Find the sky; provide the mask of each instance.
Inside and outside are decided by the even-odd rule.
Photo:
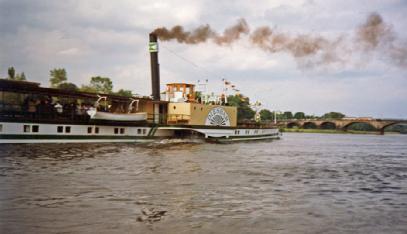
[[[407,118],[407,66],[390,58],[390,47],[381,44],[373,49],[361,49],[359,44],[355,43],[358,29],[372,13],[379,14],[391,32],[391,50],[406,57],[407,40],[406,0],[293,0],[289,1],[269,0],[244,1],[204,0],[200,1],[188,0],[66,0],[62,1],[46,0],[0,0],[0,77],[7,77],[7,67],[14,66],[17,73],[24,72],[28,80],[38,82],[46,88],[49,84],[49,71],[54,68],[65,68],[68,74],[68,80],[78,85],[86,84],[92,76],[111,77],[115,90],[128,89],[138,94],[151,95],[150,66],[148,50],[148,34],[158,27],[170,27],[181,24],[187,31],[207,24],[221,35],[224,30],[244,18],[252,31],[261,26],[268,26],[274,31],[295,37],[301,35],[326,38],[332,42],[341,37],[347,46],[339,47],[340,60],[327,64],[314,63],[314,57],[297,58],[285,50],[273,52],[252,44],[250,34],[245,34],[233,43],[220,46],[212,40],[197,44],[187,44],[174,41],[160,41],[161,86],[171,82],[182,82],[195,83],[199,80],[209,79],[209,87],[216,91],[221,87],[223,78],[231,82],[253,101],[259,101],[270,110],[301,112],[318,115],[333,111],[341,112],[349,116],[388,118]]]

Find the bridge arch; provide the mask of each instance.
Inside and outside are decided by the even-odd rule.
[[[343,126],[342,129],[346,131],[349,130],[350,127],[352,127],[352,125],[359,124],[359,126],[354,126],[358,128],[354,129],[354,130],[367,131],[375,131],[380,130],[375,127],[375,126],[368,122],[354,121]],[[362,129],[357,129],[360,128]]]
[[[333,122],[326,121],[328,122],[324,122],[320,124],[320,128],[323,129],[336,129],[336,124]]]
[[[317,129],[318,127],[316,123],[312,122],[306,122],[303,124],[303,128],[306,129]]]
[[[384,132],[386,129],[386,128],[396,125],[407,125],[407,123],[403,122],[395,122],[388,124],[383,126],[383,127],[379,129],[382,134],[384,134]]]
[[[296,128],[294,127],[299,128],[301,127],[299,123],[295,122],[291,122],[287,123],[287,128]]]

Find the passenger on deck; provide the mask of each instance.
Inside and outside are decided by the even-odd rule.
[[[76,103],[74,102],[72,102],[69,106],[70,111],[72,118],[76,115],[77,107]]]
[[[63,106],[58,102],[56,102],[56,104],[54,106],[55,109],[58,114],[62,114],[63,112]]]
[[[83,103],[82,105],[78,103],[76,105],[76,115],[83,115],[84,114]]]
[[[41,117],[45,115],[46,113],[46,104],[44,100],[41,100],[39,104],[36,107],[36,109],[38,116],[42,116]]]
[[[33,99],[31,97],[28,103],[28,111],[31,116],[31,117],[35,117],[35,113],[37,112],[37,102]]]
[[[29,97],[26,97],[24,100],[22,107],[22,109],[24,112],[28,112],[30,99]]]

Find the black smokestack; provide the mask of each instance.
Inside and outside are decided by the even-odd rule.
[[[157,35],[154,33],[150,33],[149,36],[149,49],[150,53],[151,71],[152,90],[152,94],[153,100],[158,101],[160,100],[160,74],[158,58],[158,48]]]

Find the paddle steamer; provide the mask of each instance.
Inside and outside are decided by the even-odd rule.
[[[213,98],[196,97],[195,84],[175,83],[167,84],[165,93],[160,93],[160,81],[158,57],[158,47],[156,35],[150,33],[150,48],[152,91],[152,96],[139,96],[127,97],[109,94],[81,92],[41,87],[39,83],[0,79],[0,143],[58,143],[81,142],[143,142],[171,138],[201,138],[208,141],[221,142],[229,142],[247,140],[255,140],[276,139],[280,137],[280,132],[277,128],[269,124],[262,124],[255,122],[237,123],[237,107],[227,105],[226,95]]]

